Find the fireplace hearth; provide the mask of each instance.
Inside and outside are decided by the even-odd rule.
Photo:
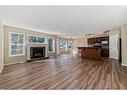
[[[32,59],[36,59],[45,58],[45,47],[30,47],[30,58]]]

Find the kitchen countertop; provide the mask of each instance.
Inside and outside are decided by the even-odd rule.
[[[77,47],[78,49],[85,48],[96,49],[101,49],[101,47]]]
[[[101,47],[78,47],[79,51],[80,50],[79,54],[80,52],[81,58],[85,59],[96,60],[101,60],[101,49],[102,51]]]

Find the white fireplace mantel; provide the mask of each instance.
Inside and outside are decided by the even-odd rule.
[[[26,49],[27,56],[27,60],[31,60],[30,55],[30,47],[45,47],[45,57],[49,57],[48,56],[47,44],[27,44],[27,51]]]

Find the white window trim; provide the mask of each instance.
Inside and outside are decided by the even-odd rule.
[[[28,35],[27,36],[27,44],[46,44],[47,43],[46,38],[47,40],[47,37],[35,35],[30,34]],[[43,43],[32,43],[28,41],[29,36],[40,37],[41,37],[45,38],[45,42]]]
[[[20,56],[26,55],[25,54],[25,34],[23,33],[11,32],[9,32],[9,38],[8,36],[9,44],[9,57]],[[23,47],[23,52],[24,53],[20,54],[11,55],[11,49],[12,51],[11,47],[12,43],[11,45],[11,37],[12,39],[11,34],[19,34],[23,35],[23,45],[22,43]]]
[[[71,41],[72,43],[72,44],[71,48],[69,48],[67,49],[73,49],[73,44],[73,40],[72,40],[68,40],[67,44],[67,48],[69,44],[69,41]]]
[[[59,41],[59,50],[62,51],[67,51],[68,49],[68,40],[66,39],[62,39],[62,37]],[[60,40],[65,40],[66,42],[66,48],[61,50],[60,47]]]
[[[53,51],[49,51],[49,45],[48,48],[48,53],[52,53],[55,52],[55,48],[56,50],[55,45],[55,38],[51,37],[47,37],[47,45],[48,43],[48,39],[53,39]]]
[[[34,35],[27,35],[27,43],[30,44],[46,44],[47,42],[46,41],[46,37],[42,36]],[[32,43],[28,41],[28,37],[31,36],[38,37],[42,37],[45,38],[45,42],[43,43]]]

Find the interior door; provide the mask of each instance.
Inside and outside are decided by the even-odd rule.
[[[110,58],[119,59],[119,38],[118,34],[112,34],[114,35],[110,35],[109,38],[109,46],[110,50],[109,48],[109,54]]]

